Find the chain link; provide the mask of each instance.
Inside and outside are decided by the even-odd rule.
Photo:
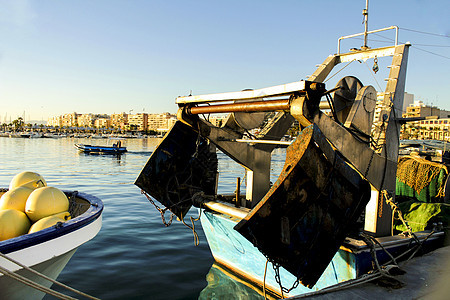
[[[167,208],[161,209],[151,198],[145,191],[141,190],[141,193],[146,196],[146,197],[152,205],[153,204],[156,209],[160,212],[163,224],[167,227],[170,226],[173,220],[174,213],[170,212],[171,214],[169,222],[166,222],[165,217],[165,212],[169,209]]]
[[[275,274],[275,279],[276,281],[279,285],[281,290],[282,296],[284,299],[283,293],[287,293],[287,294],[294,289],[297,288],[300,281],[298,277],[294,283],[293,283],[292,287],[288,289],[288,288],[282,286],[282,284],[280,274],[279,272],[280,266],[279,264],[268,259],[272,264]]]
[[[371,166],[375,152],[377,150],[373,150],[366,170],[364,174],[364,176],[366,179]],[[383,122],[380,127],[379,132],[379,134],[377,140],[375,142],[374,148],[379,148],[380,146],[378,144],[379,140],[381,136],[381,134],[384,129],[385,124],[384,121]]]

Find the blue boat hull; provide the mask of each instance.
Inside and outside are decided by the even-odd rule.
[[[216,262],[245,279],[261,287],[265,284],[265,289],[281,296],[280,284],[275,280],[275,272],[271,263],[268,263],[264,284],[264,276],[267,259],[258,249],[238,232],[233,228],[241,219],[219,213],[202,210],[201,219],[202,227],[206,237],[212,254]],[[284,293],[284,296],[297,296],[317,291],[349,280],[361,278],[363,275],[374,269],[372,251],[375,250],[379,265],[389,262],[391,257],[385,252],[389,252],[392,256],[397,257],[404,253],[403,260],[414,252],[416,244],[415,239],[400,235],[377,238],[383,249],[377,245],[372,250],[363,240],[354,240],[349,237],[336,253],[316,284],[310,289],[300,283],[288,293]],[[422,255],[443,246],[445,234],[441,231],[425,231],[414,233],[421,242],[417,255]],[[290,289],[296,281],[296,277],[281,267],[279,271],[281,283],[284,288]]]
[[[238,219],[221,214],[203,211],[201,217],[202,226],[212,253],[216,261],[230,270],[262,287],[264,284],[263,280],[267,258],[255,247],[246,239],[232,228],[240,221]],[[322,289],[334,284],[356,278],[357,274],[356,259],[353,253],[340,249],[335,255],[323,274],[311,290],[300,284],[288,294],[290,296],[299,295]],[[281,295],[280,287],[275,278],[275,272],[270,262],[267,267],[265,287],[275,293]],[[280,267],[280,277],[283,287],[290,288],[296,281],[296,277],[284,269]]]
[[[86,153],[99,154],[119,154],[127,152],[127,151],[126,147],[118,147],[100,146],[96,146],[81,144],[75,144],[75,146],[78,150]]]

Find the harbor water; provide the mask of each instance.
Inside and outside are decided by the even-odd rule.
[[[123,143],[129,151],[121,156],[105,155],[90,155],[78,152],[74,147],[74,143],[82,143],[104,145],[108,143],[108,139],[42,138],[14,138],[0,137],[0,186],[6,188],[14,175],[23,171],[33,171],[41,174],[49,185],[64,190],[75,190],[96,196],[104,202],[103,223],[102,229],[96,237],[79,248],[58,278],[60,282],[102,299],[263,299],[260,293],[251,288],[248,284],[237,278],[215,265],[199,221],[195,223],[195,229],[200,239],[200,245],[194,246],[193,231],[175,219],[171,226],[165,227],[161,220],[161,215],[133,183],[160,140],[156,138],[136,139],[126,139]],[[222,154],[218,152],[220,177],[219,192],[234,192],[237,177],[244,178],[244,170]],[[273,168],[280,171],[284,162],[284,150],[278,148],[273,154]],[[193,208],[185,220],[189,224],[189,217],[198,217],[198,209]],[[55,287],[59,291],[64,291]]]

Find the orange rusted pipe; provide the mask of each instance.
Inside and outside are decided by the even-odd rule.
[[[240,112],[255,112],[270,111],[285,110],[289,110],[289,98],[284,100],[270,100],[264,101],[244,102],[228,104],[224,104],[205,106],[199,106],[188,108],[188,113],[193,114],[204,114],[217,113]]]

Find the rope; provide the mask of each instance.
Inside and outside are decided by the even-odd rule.
[[[0,267],[0,273],[4,273],[3,274],[12,278],[22,283],[38,290],[63,300],[68,300],[77,299],[52,290],[46,287],[32,281],[20,275],[10,271],[2,267]]]
[[[194,239],[194,245],[197,246],[200,244],[199,236],[195,230],[195,225],[194,221],[198,221],[200,219],[201,213],[201,208],[200,211],[198,218],[195,219],[191,216],[190,218],[192,226],[192,227],[185,223],[184,218],[183,216],[181,219],[182,223],[187,227],[192,230]]]
[[[334,107],[334,103],[330,95],[328,94],[326,94],[326,98],[331,110],[333,117],[335,121],[340,123],[339,119],[338,118]]]
[[[398,206],[392,200],[392,198],[389,198],[385,189],[384,191],[383,189],[382,194],[385,198],[386,203],[390,205],[393,212],[392,218],[394,221],[395,215],[396,212],[397,214],[399,219],[407,229],[407,231],[404,231],[403,234],[406,233],[408,233],[408,237],[415,237],[415,236],[412,231],[412,229],[408,223],[403,217],[402,213]],[[393,226],[391,226],[392,229],[390,230],[393,230]]]
[[[367,237],[372,241],[376,243],[391,259],[394,264],[397,265],[398,265],[396,260],[392,255],[391,253],[387,251],[384,247],[377,239],[372,236],[368,235],[364,235]]]
[[[267,259],[265,265],[264,275],[263,280],[263,293],[264,299],[268,299],[266,297],[266,291],[265,286],[266,280],[267,268],[269,260],[270,259]]]
[[[418,247],[416,249],[407,260],[408,261],[414,257],[416,253],[420,250],[422,246],[431,235],[435,233],[434,229],[422,242],[419,241]]]
[[[32,273],[53,283],[89,299],[100,299],[95,297],[94,297],[73,288],[55,280],[43,274],[38,272],[31,268],[0,252],[0,257],[1,257],[15,264]],[[60,298],[63,299],[75,299],[60,293],[52,290],[30,280],[20,275],[6,269],[0,266],[0,272],[17,280],[25,284],[35,288],[48,294],[58,297],[52,293],[59,294],[66,298]],[[32,284],[28,284],[30,281]]]
[[[424,243],[434,232],[433,230],[422,242],[418,241],[416,236],[414,240],[419,242],[412,248],[408,249],[403,253],[394,258],[386,249],[382,248],[392,259],[380,267],[377,260],[375,255],[371,255],[374,257],[377,268],[373,273],[364,275],[359,278],[355,279],[348,280],[325,288],[317,291],[296,296],[289,298],[293,300],[298,299],[314,296],[321,295],[337,291],[367,283],[378,279],[384,277],[397,280],[394,276],[389,275],[387,271],[382,268],[388,266],[391,262],[395,262],[405,255],[414,250],[414,252],[406,261],[410,260],[414,256]],[[373,241],[380,245],[378,241],[374,238],[366,234],[367,239],[364,239],[368,245],[371,249],[371,252],[374,251],[374,246]]]
[[[357,279],[354,279],[333,285],[318,291],[307,293],[289,298],[290,299],[294,300],[295,299],[299,299],[308,297],[312,296],[321,295],[345,289],[350,287],[354,287],[380,278],[384,276],[380,273],[376,272],[371,274],[365,275]]]

